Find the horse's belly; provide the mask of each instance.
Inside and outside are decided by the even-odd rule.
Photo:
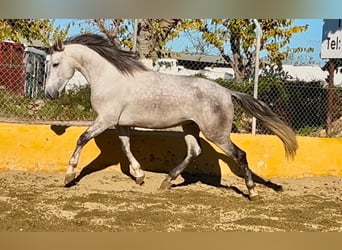
[[[156,129],[173,127],[181,124],[189,120],[189,117],[177,112],[170,112],[164,113],[156,111],[150,110],[146,110],[139,112],[123,112],[120,117],[119,121],[119,125],[124,126],[128,126],[146,128],[154,128]]]

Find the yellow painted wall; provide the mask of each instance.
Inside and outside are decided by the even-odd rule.
[[[297,177],[331,175],[342,176],[342,139],[332,138],[320,138],[298,137],[299,149],[294,160],[285,160],[283,147],[280,140],[276,136],[259,135],[255,136],[244,134],[232,134],[232,139],[238,146],[246,151],[250,167],[256,174],[266,178],[279,177]],[[77,140],[86,127],[69,127],[41,125],[7,124],[3,122],[0,126],[0,145],[1,159],[0,170],[10,170],[8,169],[50,172],[64,172]],[[150,132],[134,131],[132,135],[132,150],[136,157],[141,163],[144,170],[153,171],[166,173],[185,156],[185,144],[181,133],[175,132]],[[103,169],[110,167],[124,171],[128,169],[127,159],[121,151],[121,147],[114,130],[108,130],[87,144],[82,151],[78,171],[85,167],[91,171]],[[233,166],[217,147],[203,139],[201,143],[203,149],[202,154],[196,162],[188,169],[193,172],[222,175],[232,175]]]

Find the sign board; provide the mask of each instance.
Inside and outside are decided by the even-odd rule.
[[[321,58],[325,59],[334,58],[342,58],[342,19],[324,19],[323,22],[323,32],[322,37],[321,54]]]

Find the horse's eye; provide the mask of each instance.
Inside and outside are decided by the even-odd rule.
[[[58,63],[53,63],[52,66],[54,67],[56,67],[60,64]]]

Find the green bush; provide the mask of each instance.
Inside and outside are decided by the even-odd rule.
[[[284,80],[284,75],[271,72],[270,75],[264,74],[259,77],[258,88],[258,99],[264,102],[290,126],[300,135],[306,135],[317,136],[319,130],[325,127],[327,112],[327,90],[323,83],[318,81],[310,82],[294,81]],[[248,132],[251,131],[251,118],[233,99],[235,111],[234,124],[238,131]],[[233,80],[229,80],[217,79],[216,82],[227,88],[253,95],[254,82],[246,82],[238,83]],[[334,91],[335,95],[335,101],[334,120],[342,116],[342,88],[335,87]],[[257,133],[270,133],[259,121],[257,124]]]
[[[91,106],[90,99],[90,85],[85,85],[87,86],[75,88],[67,93],[64,92],[61,97],[55,100],[45,100],[45,104],[40,113],[49,116],[48,119],[65,120],[73,120],[82,121],[93,120],[96,118],[96,114]]]
[[[1,105],[0,114],[1,117],[14,118],[20,120],[49,120],[72,121],[87,121],[96,119],[96,114],[92,108],[90,102],[90,86],[73,89],[67,93],[63,93],[61,97],[55,100],[50,100],[43,98],[31,99],[13,94],[9,92],[3,91],[0,92],[0,107]]]
[[[323,128],[321,127],[315,127],[305,126],[301,128],[297,130],[296,129],[296,134],[303,136],[317,136],[319,135],[319,131]]]

